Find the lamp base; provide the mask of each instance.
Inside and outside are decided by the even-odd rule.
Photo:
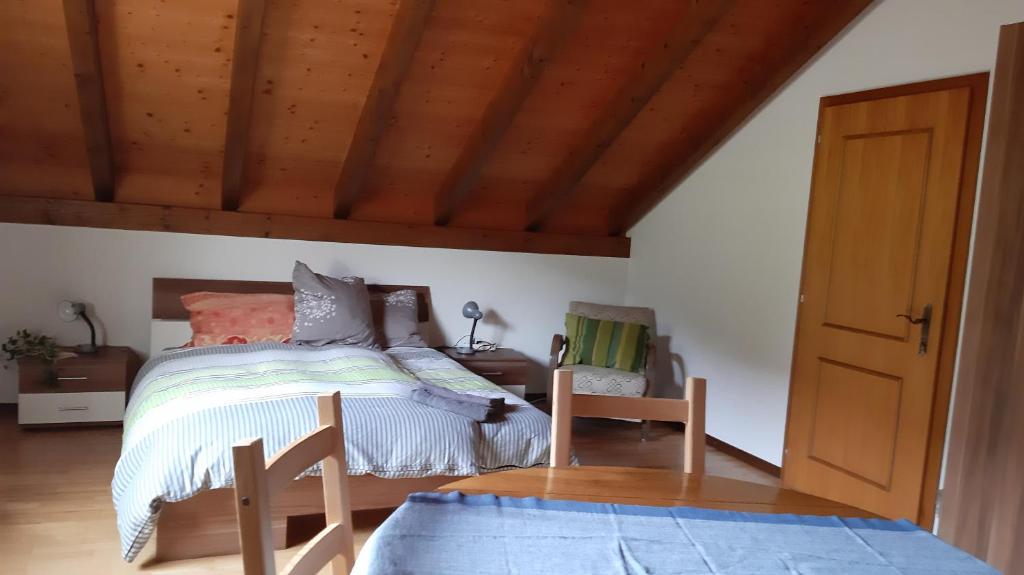
[[[82,354],[92,354],[97,353],[98,347],[94,345],[90,344],[82,344],[74,347],[74,352]]]
[[[455,347],[455,352],[461,355],[472,355],[476,353],[476,351],[474,348],[465,346]]]

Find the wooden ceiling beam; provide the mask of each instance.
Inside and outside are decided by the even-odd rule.
[[[434,0],[400,0],[395,16],[365,102],[358,121],[335,188],[335,203],[334,214],[336,218],[347,218],[362,194],[381,137],[392,113],[401,86],[426,26],[426,22],[434,6]]]
[[[95,5],[93,0],[64,0],[63,7],[73,72],[75,80],[83,132],[94,192],[96,201],[111,202],[114,198],[115,174],[109,124],[98,41]]]
[[[527,208],[527,230],[534,231],[542,228],[547,219],[569,200],[585,175],[621,133],[645,107],[650,100],[734,4],[734,0],[689,0],[671,33],[665,40],[661,51],[649,61],[641,62],[640,69],[634,77],[627,79],[598,119],[581,138],[562,163],[531,200]]]
[[[332,242],[515,252],[611,257],[629,257],[630,240],[622,237],[570,235],[513,231],[465,229],[461,228],[374,222],[189,208],[0,195],[0,222],[185,233]]]
[[[241,202],[244,172],[255,92],[266,0],[238,0],[225,138],[221,198],[222,210],[237,210]]]
[[[587,0],[551,0],[530,37],[519,49],[494,97],[487,106],[480,121],[476,126],[444,180],[435,202],[435,225],[447,225],[478,180],[483,166],[492,155],[546,66],[575,27]]]
[[[864,10],[871,4],[873,0],[832,0],[833,9],[825,11],[825,19],[808,34],[800,36],[781,65],[765,76],[759,84],[753,83],[744,92],[745,97],[720,121],[713,123],[714,128],[707,134],[696,139],[701,143],[694,149],[671,154],[633,189],[626,193],[612,210],[609,224],[610,236],[623,234],[636,224],[673,190],[791,78],[825,46]]]

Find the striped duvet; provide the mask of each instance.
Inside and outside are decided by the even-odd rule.
[[[125,417],[124,442],[111,485],[124,559],[132,561],[151,536],[163,503],[185,500],[204,490],[233,486],[231,445],[242,439],[262,436],[268,457],[316,426],[315,395],[325,392],[341,391],[349,475],[370,474],[391,479],[440,475],[472,475],[508,467],[528,467],[548,462],[550,420],[547,415],[464,368],[436,350],[404,348],[382,352],[346,346],[311,348],[280,344],[256,344],[201,348],[171,353],[148,361],[136,379]],[[481,423],[407,400],[410,391],[426,383],[481,395],[504,397],[511,407],[503,422]],[[318,465],[302,475],[319,475]]]

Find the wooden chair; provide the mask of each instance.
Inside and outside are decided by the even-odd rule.
[[[576,370],[574,382],[574,393],[632,397],[648,396],[655,390],[656,336],[656,321],[654,309],[644,307],[608,305],[577,301],[571,301],[569,305],[569,313],[600,320],[607,320],[641,324],[647,327],[650,338],[646,350],[646,359],[643,371],[639,373],[603,367],[584,365],[575,365],[571,368]],[[548,400],[552,402],[553,388],[553,373],[561,366],[561,356],[568,342],[563,334],[555,334],[552,339],[549,362]]]
[[[564,368],[554,371],[554,396],[552,408],[551,467],[569,467],[570,461],[572,416],[589,417],[624,418],[685,423],[683,472],[700,475],[704,473],[705,448],[705,412],[706,380],[698,378],[686,378],[685,400],[656,398],[605,396],[573,393],[573,373],[571,369]]]
[[[269,462],[265,462],[262,438],[233,445],[236,505],[244,570],[245,575],[273,575],[276,571],[271,528],[271,497],[286,487],[300,474],[318,461],[323,460],[323,476],[324,498],[327,526],[302,548],[280,573],[292,575],[314,575],[329,563],[332,575],[348,574],[354,561],[353,537],[340,397],[338,392],[317,397],[319,427],[276,454]]]

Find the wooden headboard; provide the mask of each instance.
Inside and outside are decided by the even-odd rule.
[[[154,278],[152,296],[152,320],[189,320],[189,314],[180,301],[182,295],[194,292],[205,291],[227,293],[270,293],[289,294],[293,293],[292,283],[286,282],[163,278]],[[411,289],[417,291],[418,318],[421,323],[430,322],[430,288],[425,286],[384,285],[367,284],[370,293],[386,293],[406,289]]]

